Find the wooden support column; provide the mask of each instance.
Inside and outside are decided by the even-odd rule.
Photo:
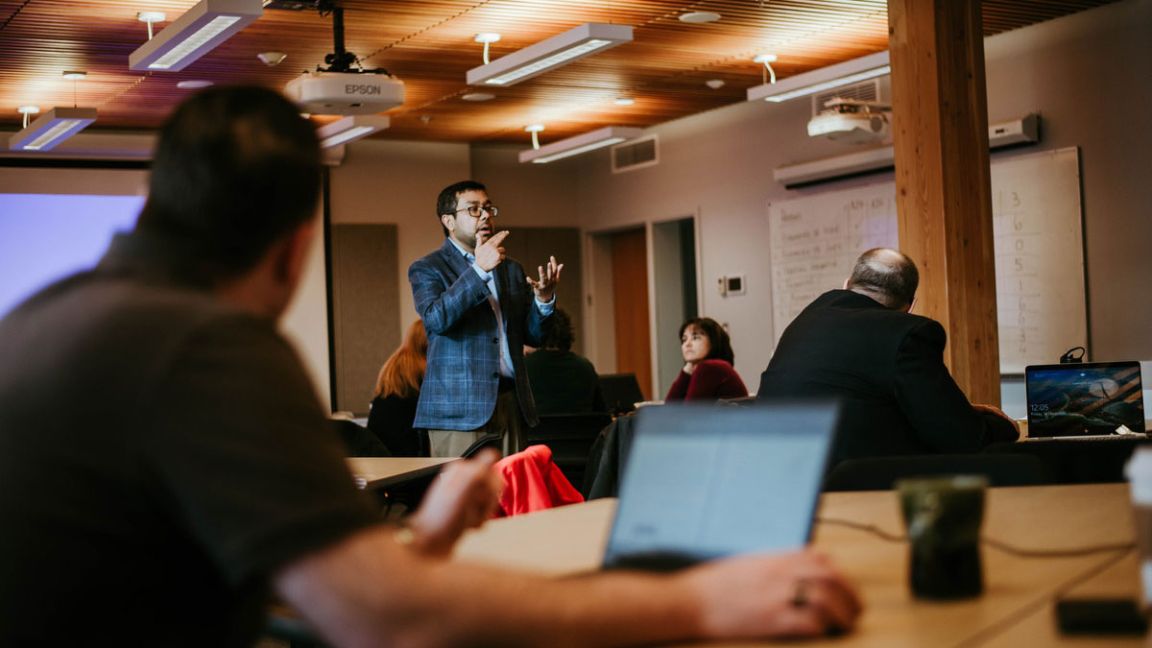
[[[900,248],[916,262],[922,275],[915,311],[941,322],[949,335],[944,358],[957,382],[974,403],[1000,404],[1000,387],[988,144],[987,110],[980,0],[888,0],[897,204]]]

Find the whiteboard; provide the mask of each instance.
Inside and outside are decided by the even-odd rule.
[[[991,182],[1001,373],[1022,373],[1025,365],[1051,363],[1072,346],[1087,346],[1087,329],[1078,148],[1074,147],[991,161]],[[894,182],[887,182],[847,190],[828,192],[769,204],[773,323],[777,342],[788,323],[819,294],[842,286],[860,252],[873,247],[898,247]]]

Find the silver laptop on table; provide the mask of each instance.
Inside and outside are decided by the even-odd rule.
[[[839,411],[834,401],[738,406],[677,404],[641,409],[619,494],[619,503],[604,560],[604,567],[669,570],[728,555],[798,549],[808,543]]]
[[[1025,372],[1029,440],[1124,438],[1138,438],[1146,433],[1143,403],[1140,362],[1132,361],[1027,366]]]

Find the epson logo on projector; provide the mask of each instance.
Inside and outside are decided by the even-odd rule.
[[[306,72],[289,82],[285,90],[286,95],[297,103],[307,113],[352,115],[359,114],[376,114],[404,104],[404,82],[382,74],[321,72]]]

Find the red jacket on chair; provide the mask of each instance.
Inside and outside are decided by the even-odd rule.
[[[510,455],[497,462],[496,468],[504,481],[505,486],[500,498],[500,510],[496,513],[497,517],[516,515],[584,501],[583,497],[570,483],[553,461],[551,449],[543,445],[534,445],[521,452]]]

